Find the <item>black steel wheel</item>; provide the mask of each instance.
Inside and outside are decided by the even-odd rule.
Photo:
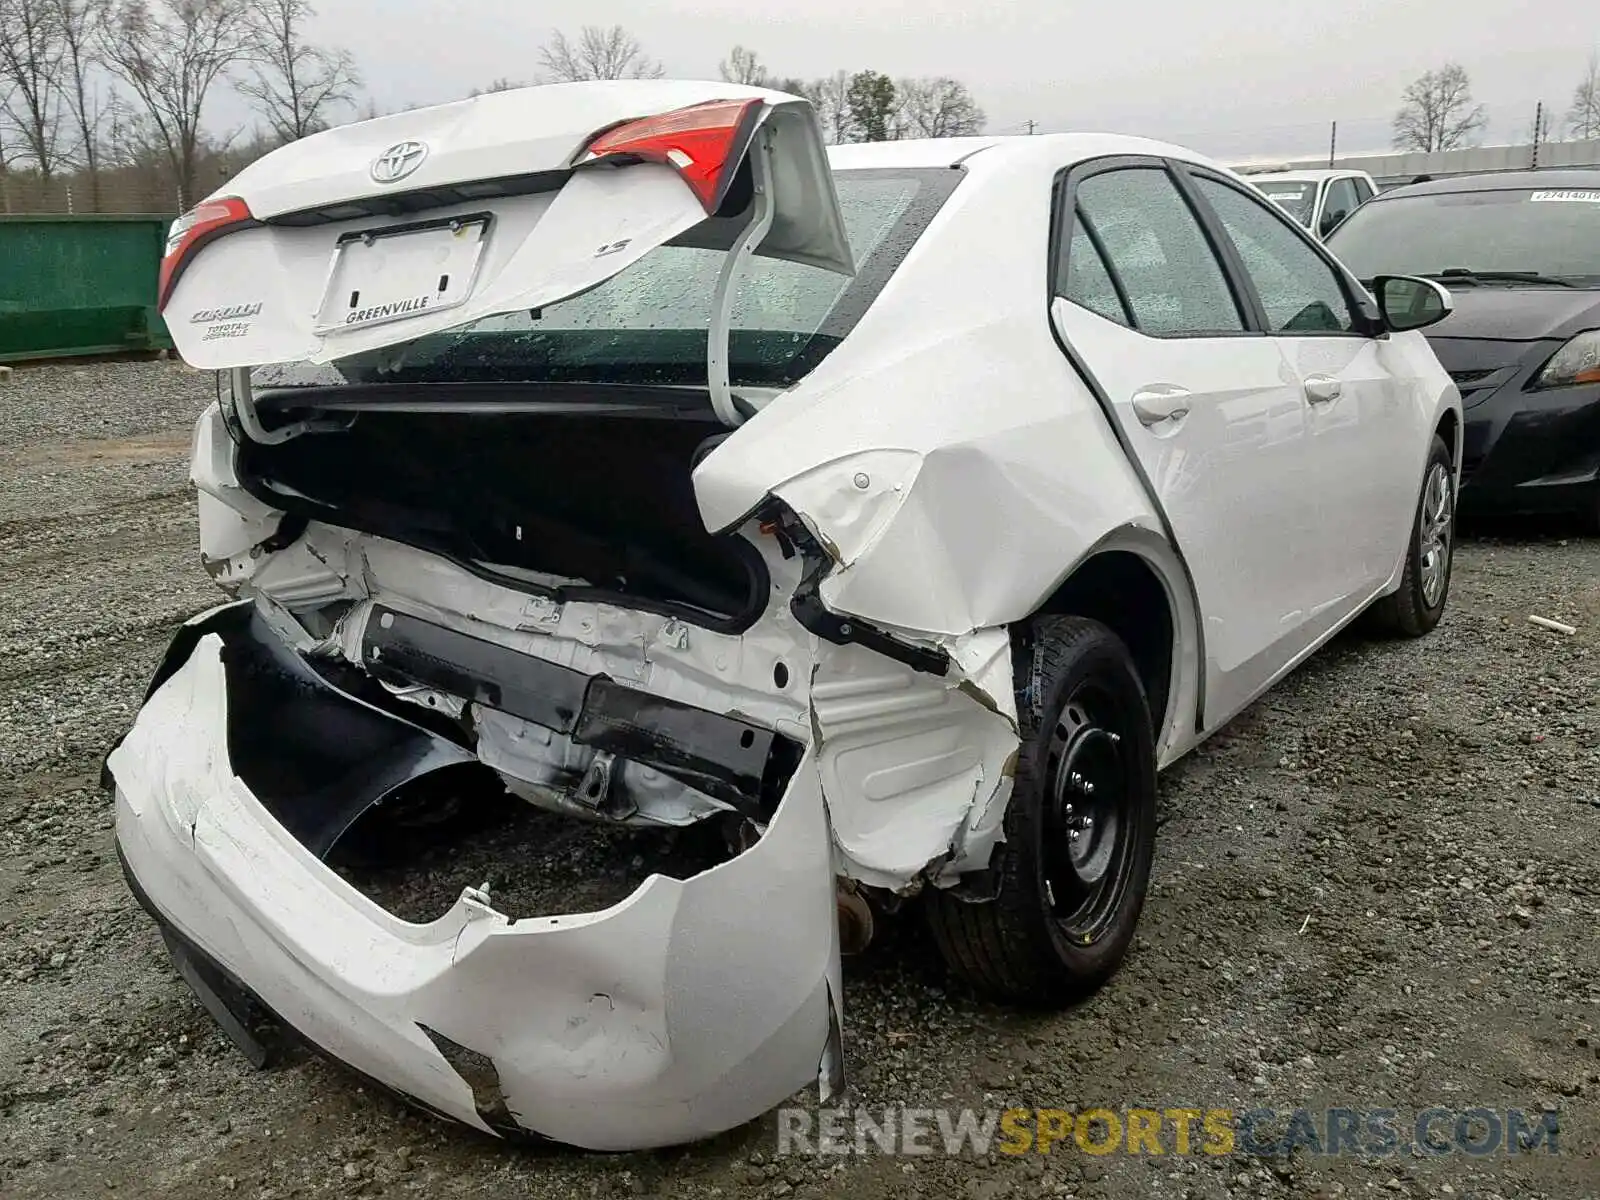
[[[1106,982],[1130,946],[1148,884],[1155,834],[1155,743],[1145,692],[1127,648],[1106,626],[1083,618],[1051,616],[1036,619],[1018,651],[1018,708],[1023,741],[1005,824],[1006,841],[997,847],[985,879],[951,893],[930,891],[926,906],[933,935],[952,971],[979,989],[1007,1001],[1056,1007],[1076,1001]]]

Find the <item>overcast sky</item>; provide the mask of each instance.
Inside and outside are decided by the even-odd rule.
[[[1340,121],[1340,150],[1351,153],[1388,147],[1390,118],[1407,81],[1453,58],[1464,66],[1491,117],[1488,142],[1523,141],[1539,99],[1563,117],[1592,49],[1600,47],[1600,5],[1593,0],[1348,0],[1012,0],[989,8],[972,0],[610,0],[451,0],[320,0],[317,36],[354,51],[380,108],[452,100],[497,77],[532,78],[538,71],[538,50],[554,26],[575,33],[581,25],[621,23],[672,76],[709,78],[735,42],[751,47],[776,74],[806,76],[868,68],[900,75],[950,75],[967,83],[989,117],[989,132],[1012,132],[1032,118],[1042,130],[1103,129],[1165,137],[1225,158],[1325,150],[1330,120]],[[230,97],[217,105],[217,116],[232,123],[247,118]]]

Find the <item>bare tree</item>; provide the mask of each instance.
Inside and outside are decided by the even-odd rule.
[[[904,138],[938,138],[964,136],[981,133],[987,118],[963,83],[947,77],[899,80],[896,86],[898,108],[896,119],[897,133]]]
[[[857,140],[857,129],[848,101],[850,77],[845,71],[838,71],[832,75],[811,81],[787,80],[775,85],[776,89],[803,96],[810,101],[816,112],[825,141],[829,144],[842,144]]]
[[[501,77],[494,80],[485,87],[473,89],[468,95],[468,99],[483,95],[512,90],[528,86],[525,82],[512,80],[506,77]]]
[[[125,0],[108,23],[101,41],[108,67],[133,90],[172,169],[181,207],[194,202],[197,164],[202,147],[202,115],[211,88],[246,57],[251,47],[245,0]]]
[[[618,79],[637,79],[660,78],[663,73],[661,65],[645,56],[638,41],[619,24],[606,28],[587,25],[582,27],[577,42],[570,41],[562,31],[554,31],[551,41],[541,49],[540,56],[547,79],[557,82]]]
[[[316,13],[308,0],[250,0],[248,12],[254,62],[252,74],[235,85],[238,93],[256,102],[270,129],[283,144],[329,127],[332,112],[354,105],[362,82],[349,51],[316,47],[306,41],[305,26]]]
[[[98,46],[109,14],[109,0],[53,0],[62,49],[62,88],[75,128],[75,160],[87,175],[90,193],[90,212],[101,211],[100,171],[105,124],[112,118],[117,100],[104,85]]]
[[[1571,136],[1580,139],[1600,138],[1600,56],[1590,56],[1585,77],[1575,90],[1571,107],[1566,116],[1567,129]]]
[[[0,0],[0,79],[6,93],[3,115],[17,131],[23,152],[31,160],[43,181],[48,183],[57,165],[62,119],[61,65],[62,47],[54,5],[48,0]]]
[[[719,72],[723,80],[728,82],[760,87],[769,86],[769,73],[765,66],[761,64],[755,52],[737,44],[732,50],[728,59],[719,63]]]
[[[1474,144],[1488,123],[1484,106],[1473,101],[1468,73],[1458,64],[1448,63],[1437,70],[1425,73],[1405,89],[1402,106],[1393,119],[1393,146],[1398,149],[1430,152],[1457,149]]]

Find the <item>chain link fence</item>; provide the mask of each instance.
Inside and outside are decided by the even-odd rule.
[[[243,163],[213,161],[202,164],[189,197],[174,183],[171,171],[157,166],[106,167],[92,174],[83,170],[52,174],[48,179],[37,171],[0,169],[0,217],[11,215],[35,215],[140,214],[174,215],[222,185]]]

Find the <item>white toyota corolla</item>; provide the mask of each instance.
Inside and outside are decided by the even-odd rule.
[[[1229,173],[1180,148],[1116,135],[985,138],[824,148],[812,109],[792,96],[719,83],[616,82],[515,90],[326,131],[267,155],[174,225],[162,276],[162,308],[183,356],[224,384],[193,437],[203,562],[233,601],[184,626],[107,766],[128,879],[206,1006],[250,1054],[263,1015],[414,1103],[481,1129],[608,1149],[678,1143],[742,1124],[816,1079],[827,1092],[841,1081],[840,906],[858,938],[865,906],[917,897],[953,972],[999,998],[1057,1006],[1104,983],[1129,946],[1152,868],[1156,776],[1362,612],[1406,636],[1431,630],[1447,602],[1461,418],[1458,395],[1417,329],[1445,315],[1450,297],[1429,280],[1382,278],[1370,295],[1294,222]],[[400,920],[335,872],[327,856],[363,814],[444,780],[473,780],[574,818],[624,826],[724,828],[724,861],[680,879],[659,874],[602,911],[512,915],[476,886],[428,925]]]

